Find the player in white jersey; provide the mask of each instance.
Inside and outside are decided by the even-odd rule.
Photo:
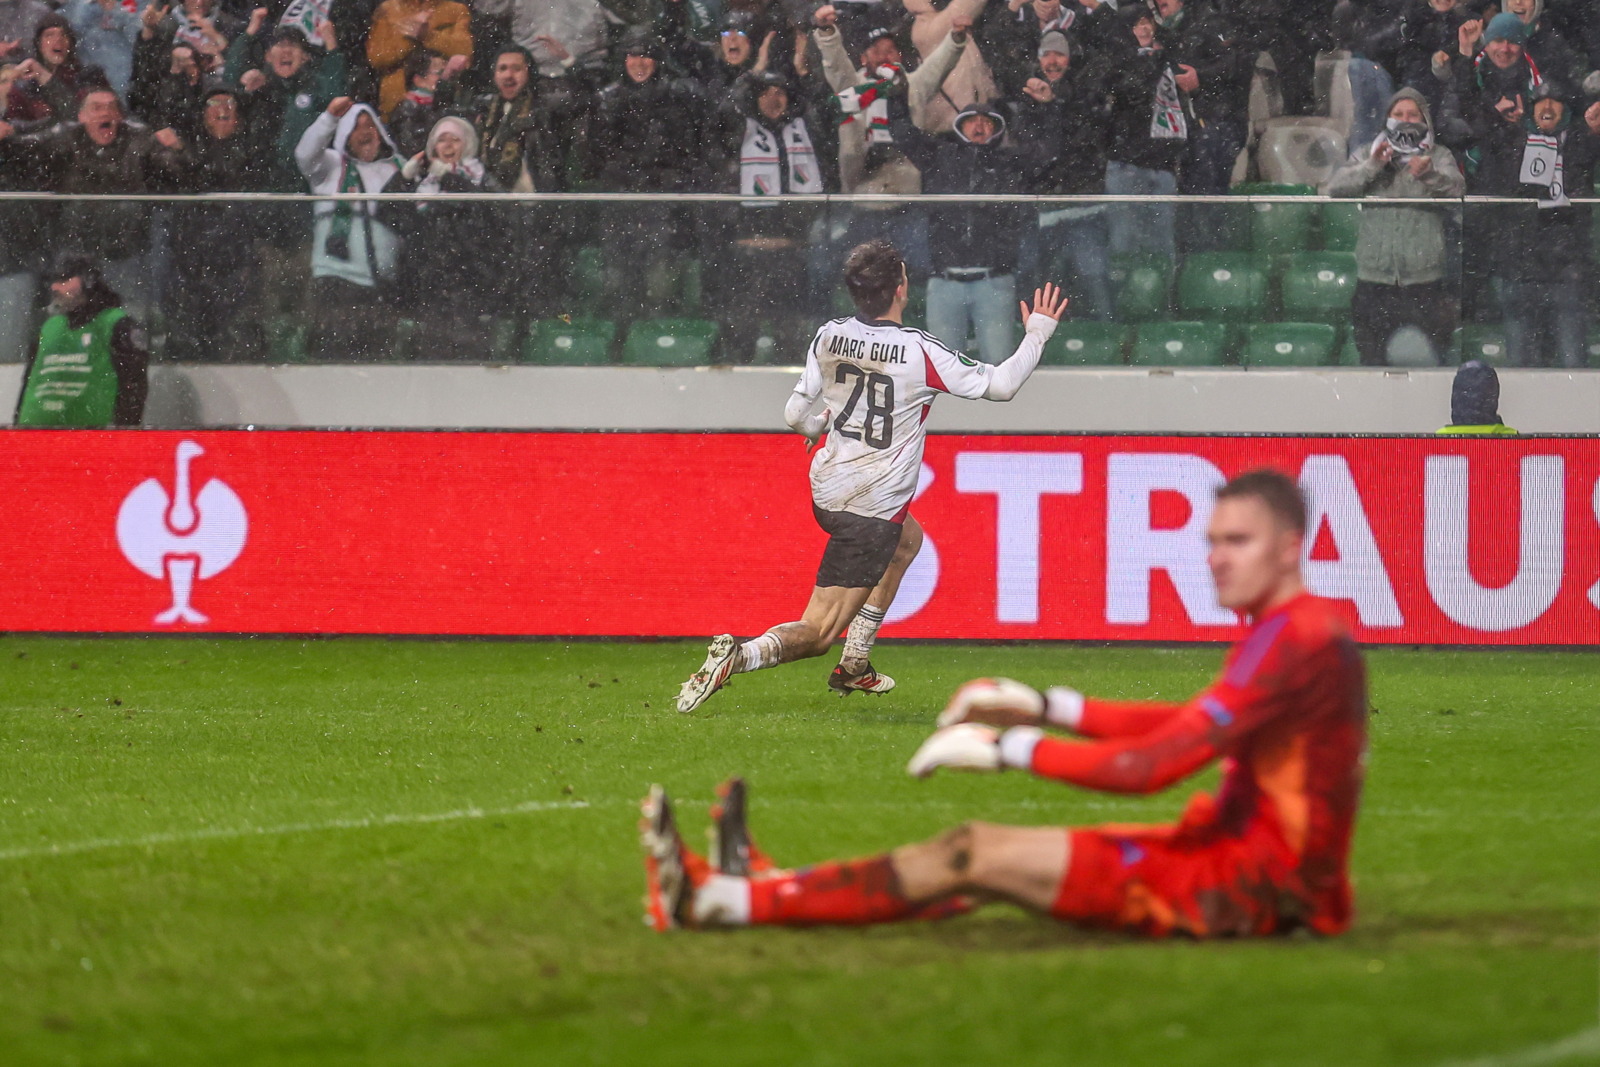
[[[734,674],[825,654],[848,623],[844,653],[827,684],[840,693],[890,691],[895,682],[874,670],[867,655],[904,574],[922,545],[922,531],[908,511],[918,481],[925,437],[924,423],[934,398],[941,393],[1000,401],[1011,400],[1033,371],[1068,302],[1053,284],[1036,291],[1034,307],[1021,303],[1026,335],[1015,353],[1000,365],[981,364],[953,351],[931,335],[901,325],[909,286],[902,256],[884,241],[871,241],[852,250],[845,264],[845,281],[859,314],[830,321],[818,330],[809,349],[804,370],[785,409],[785,421],[813,445],[827,434],[811,465],[810,480],[816,521],[830,536],[808,607],[799,621],[782,624],[741,645],[725,634],[713,639],[702,667],[682,685],[677,704],[679,712],[693,711]]]

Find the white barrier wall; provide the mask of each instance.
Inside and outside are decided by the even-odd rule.
[[[781,411],[798,372],[790,368],[694,368],[686,369],[407,365],[327,366],[159,365],[153,368],[145,424],[159,429],[210,426],[695,430],[781,430]],[[1429,433],[1448,422],[1452,369],[1243,369],[1043,368],[1016,399],[1004,405],[945,398],[936,404],[929,428],[939,431],[1047,433],[1069,431],[1356,433]],[[1501,369],[1502,415],[1511,426],[1528,433],[1600,433],[1600,370],[1573,371]],[[11,423],[22,367],[0,364],[0,421]]]

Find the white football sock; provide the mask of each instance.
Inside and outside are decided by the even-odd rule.
[[[866,667],[877,632],[885,618],[886,610],[864,604],[849,626],[840,665],[846,674],[859,675]]]
[[[720,874],[713,874],[696,889],[692,909],[695,924],[699,926],[724,926],[747,925],[750,920],[750,884],[748,879]]]
[[[735,659],[734,673],[743,673],[768,668],[778,664],[781,651],[781,640],[776,634],[768,632],[741,645],[739,649],[739,656]]]

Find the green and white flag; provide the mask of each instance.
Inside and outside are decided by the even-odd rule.
[[[293,0],[279,20],[279,26],[293,28],[303,33],[307,40],[314,43],[320,41],[316,27],[329,20],[332,0]]]

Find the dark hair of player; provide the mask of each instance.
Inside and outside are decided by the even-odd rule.
[[[870,318],[878,318],[888,311],[893,303],[895,292],[904,279],[904,262],[897,250],[884,240],[872,240],[853,248],[846,260],[844,270],[844,279],[851,298],[860,314]]]
[[[1215,496],[1218,501],[1240,498],[1254,498],[1260,500],[1280,523],[1303,536],[1307,526],[1307,507],[1304,496],[1295,481],[1281,471],[1270,468],[1259,468],[1238,475],[1216,490]]]

